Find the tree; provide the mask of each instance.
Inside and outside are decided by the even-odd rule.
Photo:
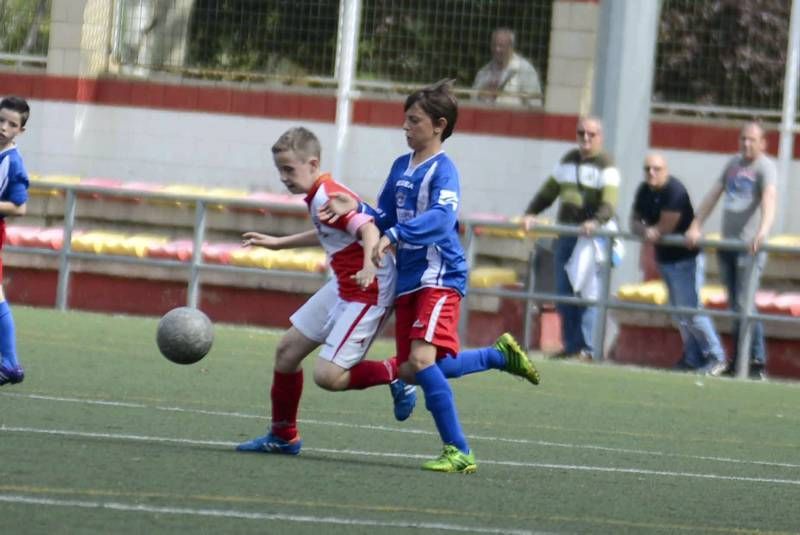
[[[656,64],[654,100],[661,101],[752,108],[777,109],[781,108],[791,2],[784,0],[664,0],[660,24]]]
[[[29,54],[46,54],[49,40],[50,0],[0,0],[0,51],[12,53]]]

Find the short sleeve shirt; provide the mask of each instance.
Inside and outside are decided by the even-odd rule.
[[[724,238],[741,239],[749,242],[756,234],[759,222],[755,214],[759,211],[763,193],[767,186],[776,184],[777,175],[776,167],[773,160],[763,154],[752,161],[746,161],[739,155],[733,157],[725,168],[720,178],[723,186],[723,214],[722,233]]]
[[[20,154],[17,147],[13,146],[0,152],[0,200],[11,202],[18,206],[27,202],[28,196],[29,178]]]
[[[684,185],[677,178],[670,176],[663,188],[656,190],[644,182],[638,188],[635,199],[634,208],[635,212],[639,214],[643,222],[649,226],[655,225],[659,220],[663,211],[680,213],[680,217],[674,232],[682,234],[688,229],[694,217],[693,207],[688,193]],[[698,250],[680,246],[655,245],[657,261],[661,263],[671,263],[680,260],[694,257],[698,254]]]

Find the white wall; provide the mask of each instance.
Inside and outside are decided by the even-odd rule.
[[[187,183],[208,186],[283,191],[273,166],[269,147],[282,132],[298,122],[228,115],[42,101],[32,101],[32,115],[27,131],[18,141],[31,173],[105,177],[166,184]],[[522,212],[534,193],[561,156],[573,145],[565,142],[455,133],[445,144],[445,149],[457,163],[462,175],[463,213],[488,212],[511,216]],[[407,150],[398,119],[397,128],[353,127],[343,181],[368,199],[375,197],[394,159]],[[728,158],[728,154],[665,150],[672,172],[684,182],[697,205]],[[302,122],[315,131],[323,143],[323,169],[332,165],[336,127],[331,123]],[[789,209],[784,216],[787,229],[800,233],[800,211]],[[789,208],[800,200],[800,187],[791,179],[787,189]],[[718,230],[718,209],[708,226],[709,230]],[[800,170],[795,161],[792,166],[792,176]],[[628,207],[622,207],[621,212],[627,218]],[[642,177],[622,177],[639,182]]]

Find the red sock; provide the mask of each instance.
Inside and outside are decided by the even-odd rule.
[[[381,361],[363,360],[349,370],[350,378],[347,390],[358,390],[377,385],[385,385],[390,383],[397,377],[397,364],[396,357]]]
[[[297,423],[297,416],[303,385],[303,373],[301,369],[299,372],[289,374],[273,371],[273,383],[271,388],[272,416],[271,432],[280,438],[289,441],[298,436]]]

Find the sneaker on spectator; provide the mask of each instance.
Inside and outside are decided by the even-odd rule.
[[[765,366],[764,364],[752,362],[749,369],[749,378],[755,380],[766,380],[767,376]]]
[[[713,361],[703,367],[699,369],[699,372],[704,375],[717,377],[721,375],[725,372],[728,367],[727,361]]]
[[[569,359],[573,359],[578,357],[579,353],[573,352],[561,351],[554,354],[548,355],[548,358],[553,359],[564,360]]]

